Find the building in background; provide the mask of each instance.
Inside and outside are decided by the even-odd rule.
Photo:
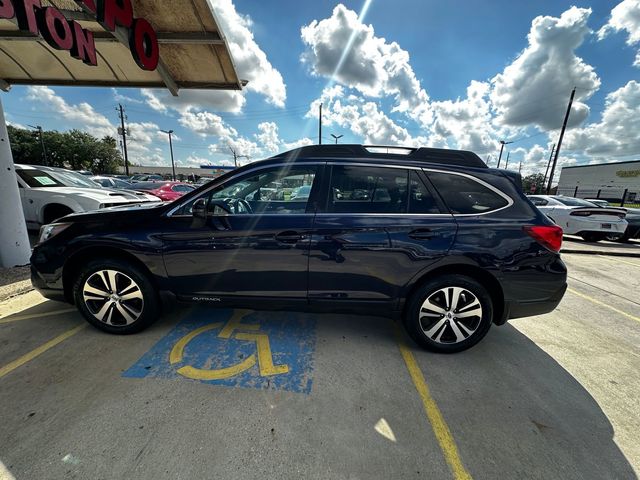
[[[581,198],[600,198],[613,201],[621,201],[626,191],[625,201],[635,202],[640,198],[640,160],[591,165],[564,167],[562,168],[557,191],[559,195],[575,196]]]
[[[196,179],[202,177],[211,178],[215,178],[235,168],[234,166],[212,165],[202,165],[199,167],[175,167],[176,177],[180,180]],[[168,166],[145,166],[129,165],[129,172],[131,175],[138,174],[157,174],[169,178],[172,174],[172,167]],[[119,173],[124,174],[124,167],[120,167]]]

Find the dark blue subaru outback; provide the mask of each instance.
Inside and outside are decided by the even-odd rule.
[[[173,202],[69,215],[43,228],[31,260],[33,285],[46,297],[74,303],[91,324],[107,332],[124,334],[140,331],[158,318],[165,297],[226,307],[245,307],[257,309],[289,309],[386,315],[401,319],[412,338],[423,347],[440,352],[457,352],[472,346],[484,337],[492,324],[504,324],[508,319],[551,312],[559,303],[566,289],[566,268],[559,255],[563,231],[532,205],[522,192],[520,176],[510,171],[491,169],[474,153],[454,150],[366,147],[359,145],[329,145],[304,147],[238,168]]]

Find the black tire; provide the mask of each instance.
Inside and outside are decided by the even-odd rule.
[[[44,225],[53,223],[57,220],[67,215],[74,213],[72,209],[63,205],[56,204],[52,204],[45,207],[43,218],[43,223]]]
[[[491,327],[493,316],[493,306],[491,297],[485,288],[478,282],[472,278],[462,275],[450,274],[438,277],[428,281],[420,286],[409,300],[405,314],[404,321],[405,328],[410,337],[420,346],[431,351],[441,353],[455,353],[468,349],[480,341],[487,333]],[[445,289],[449,290],[454,287],[458,287],[472,294],[469,299],[460,309],[464,314],[467,308],[472,307],[475,302],[472,298],[474,295],[481,307],[481,315],[463,320],[465,328],[472,331],[464,340],[456,341],[451,337],[456,334],[450,325],[455,324],[461,333],[460,322],[455,316],[448,321],[445,314],[440,318],[431,318],[423,316],[421,321],[420,315],[425,313],[423,306],[427,299],[433,296],[443,295],[441,291]],[[430,338],[425,331],[431,331],[439,321],[445,321],[444,326],[435,330],[440,341]],[[461,302],[464,295],[460,294]]]
[[[130,334],[139,332],[151,325],[159,316],[159,309],[160,303],[158,294],[146,273],[136,266],[119,259],[96,259],[89,262],[81,269],[73,286],[73,294],[76,306],[88,322],[95,327],[103,331],[114,334]],[[121,297],[117,300],[109,298],[102,299],[103,295],[95,295],[84,290],[88,287],[109,293],[113,292]],[[111,277],[106,274],[102,275],[98,272],[107,271],[116,272],[115,277],[116,289],[109,289]],[[124,301],[123,298],[139,291],[141,299],[135,298]],[[113,303],[104,312],[101,307],[109,302]],[[103,320],[109,320],[109,324],[97,318],[102,310]],[[135,314],[139,315],[133,321],[129,321]],[[128,320],[121,312],[129,316]],[[107,284],[101,279],[106,278]],[[131,289],[134,283],[136,288]]]
[[[581,234],[581,236],[585,242],[598,242],[605,239],[606,238],[606,234],[595,232],[586,232]]]
[[[621,243],[628,243],[630,240],[630,235],[625,232],[626,233],[621,236],[606,235],[606,240]]]

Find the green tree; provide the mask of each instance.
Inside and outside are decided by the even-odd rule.
[[[536,173],[527,176],[523,178],[522,182],[523,186],[523,191],[528,194],[537,193],[542,193],[545,187],[544,182],[545,179],[543,173]]]
[[[98,173],[117,173],[117,168],[123,163],[115,138],[107,136],[99,139],[88,133],[78,130],[71,130],[66,132],[48,131],[43,132],[45,146],[47,153],[47,162],[49,166],[69,168],[76,170],[86,169]],[[21,129],[9,126],[9,136],[13,155],[15,163],[39,165],[43,164],[42,149],[41,143],[36,132],[29,130]]]

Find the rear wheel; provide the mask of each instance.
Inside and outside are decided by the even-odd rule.
[[[472,278],[461,275],[445,275],[426,282],[420,287],[410,299],[404,321],[407,332],[416,343],[429,350],[444,353],[453,353],[465,350],[479,342],[487,333],[492,323],[493,307],[490,295],[482,285]]]
[[[159,315],[159,304],[158,295],[146,274],[136,267],[121,260],[111,259],[97,259],[90,262],[81,270],[73,287],[73,292],[76,305],[87,321],[99,329],[113,334],[127,334],[139,332],[153,323]]]
[[[607,237],[607,234],[595,232],[586,232],[581,234],[581,237],[587,242],[597,242],[603,240]]]

